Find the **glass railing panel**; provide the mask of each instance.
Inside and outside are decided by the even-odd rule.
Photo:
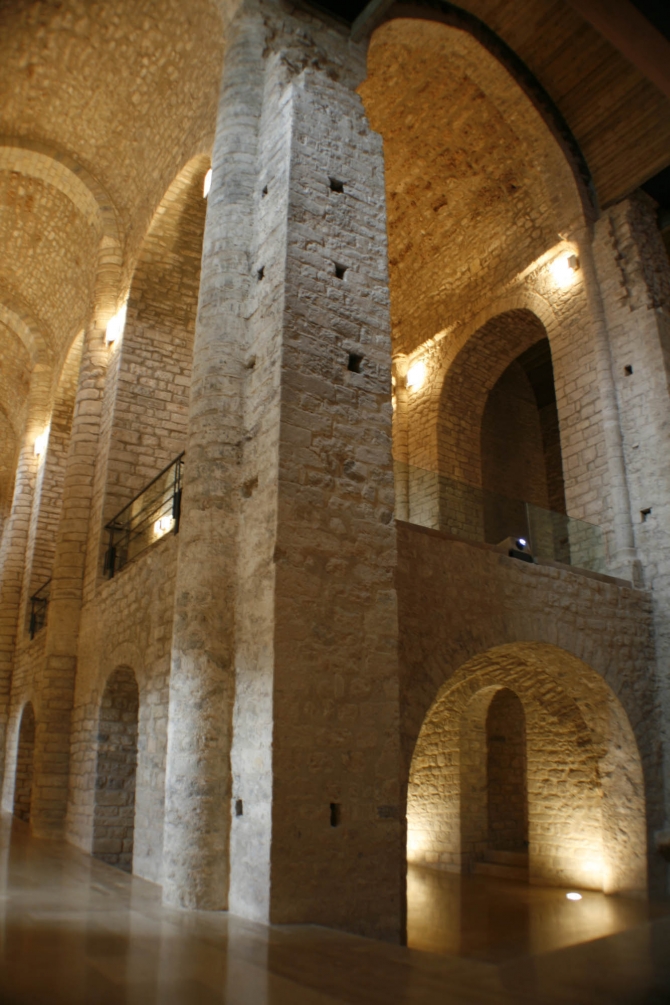
[[[107,524],[108,546],[105,556],[104,571],[110,578],[130,561],[168,533],[176,533],[179,526],[183,460],[183,453],[165,469]]]
[[[510,538],[526,540],[533,557],[598,572],[606,572],[606,559],[603,533],[599,527],[535,505],[402,463],[395,463],[395,474],[398,503],[397,517],[420,526],[429,527],[469,541],[498,545]]]

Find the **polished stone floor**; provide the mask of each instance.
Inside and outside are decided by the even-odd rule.
[[[268,928],[223,914],[179,912],[161,907],[159,888],[121,873],[65,845],[46,843],[29,838],[25,827],[5,817],[0,820],[0,1005],[337,1005],[474,1005],[539,1003],[577,1005],[670,1005],[670,917],[639,904],[591,895],[566,908],[564,891],[545,891],[477,877],[469,882],[412,869],[410,876],[409,950],[310,926]],[[584,906],[582,914],[570,910]]]

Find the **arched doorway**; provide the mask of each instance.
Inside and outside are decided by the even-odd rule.
[[[93,837],[92,855],[127,872],[132,872],[135,807],[139,701],[138,687],[133,671],[128,668],[118,668],[110,677],[104,690],[99,717]]]
[[[13,811],[14,816],[27,823],[30,819],[33,775],[33,765],[35,738],[35,718],[32,703],[28,702],[23,709],[20,726],[17,753]]]
[[[503,713],[516,735],[514,746],[521,750],[521,705],[525,721],[529,863],[531,882],[555,885],[572,885],[609,892],[646,890],[645,805],[641,761],[633,733],[621,704],[601,677],[586,664],[557,647],[538,643],[520,643],[496,647],[468,662],[446,683],[428,712],[415,747],[408,787],[408,861],[468,873],[488,846],[492,833],[497,841],[506,826],[518,842],[521,827],[519,781],[520,769],[489,753],[487,743]],[[489,816],[487,768],[498,758],[494,773],[498,787],[516,777],[517,798],[503,809],[503,817]]]

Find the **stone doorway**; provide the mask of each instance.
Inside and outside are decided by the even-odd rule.
[[[35,736],[35,718],[32,703],[28,702],[25,706],[21,718],[17,754],[13,811],[14,816],[28,824],[30,818],[32,791]]]
[[[93,856],[126,872],[132,872],[138,731],[139,691],[133,671],[128,668],[119,668],[111,675],[106,685],[101,704],[99,719],[93,838]]]

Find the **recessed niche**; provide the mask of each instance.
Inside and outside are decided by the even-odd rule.
[[[263,280],[264,276],[264,266],[263,266],[257,270],[257,280],[259,281]]]
[[[348,357],[348,362],[347,367],[349,371],[356,373],[361,373],[362,371],[363,355],[352,353],[350,353]]]
[[[633,374],[633,366],[631,365],[626,365],[624,368],[625,375],[629,376]]]
[[[337,803],[330,803],[330,826],[334,828],[339,826],[341,821],[341,805]]]
[[[640,511],[641,515],[641,522],[646,522],[648,518],[652,512],[652,508],[650,507],[644,509]]]
[[[335,270],[335,277],[341,280],[344,279],[345,274],[347,270],[347,267],[339,263],[335,262],[334,264]]]
[[[239,798],[235,800],[235,817],[239,817],[243,816],[243,800]]]
[[[338,193],[344,193],[344,182],[333,177],[329,177],[329,181],[330,191]]]

